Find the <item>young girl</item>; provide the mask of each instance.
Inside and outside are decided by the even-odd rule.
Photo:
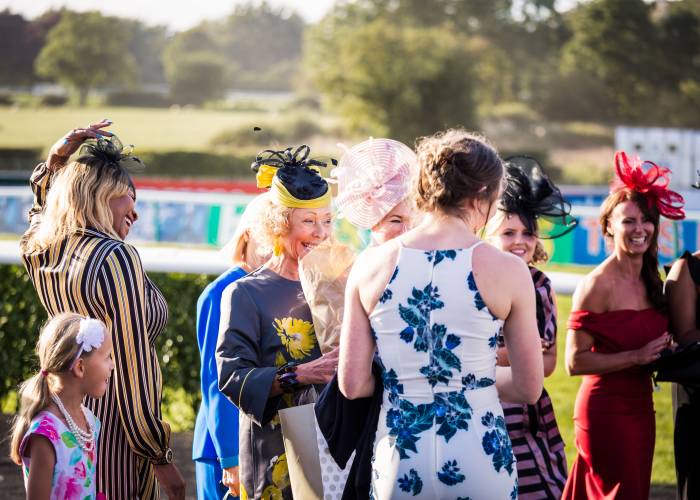
[[[505,185],[497,213],[491,220],[486,229],[488,238],[492,244],[501,250],[518,256],[529,266],[536,292],[537,321],[542,344],[544,375],[550,376],[556,366],[556,308],[555,295],[548,277],[533,266],[546,261],[548,257],[540,240],[538,221],[544,221],[548,230],[547,238],[554,238],[566,234],[576,226],[576,221],[569,215],[570,207],[559,191],[543,173],[535,161],[524,157],[511,158],[506,168]],[[534,405],[503,403],[507,429],[517,461],[519,498],[560,498],[567,476],[566,458],[564,452],[564,444],[558,430],[552,403],[547,393],[544,389],[539,399]],[[510,366],[508,353],[500,337],[497,362],[499,366]]]
[[[96,399],[104,395],[114,364],[112,360],[112,342],[103,322],[72,313],[62,313],[52,318],[43,329],[36,347],[41,369],[38,373],[23,383],[20,389],[21,409],[14,422],[11,447],[11,459],[22,467],[28,499],[77,500],[105,498],[95,492],[96,447],[101,422],[81,403],[86,394]]]

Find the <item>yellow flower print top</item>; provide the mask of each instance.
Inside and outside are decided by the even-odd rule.
[[[292,495],[288,475],[284,444],[278,410],[312,402],[323,387],[302,386],[293,392],[270,398],[269,391],[277,376],[277,369],[290,362],[303,364],[321,357],[320,347],[315,335],[311,313],[304,297],[300,282],[286,279],[265,268],[261,268],[231,284],[222,296],[222,321],[226,322],[226,331],[222,333],[217,358],[220,367],[219,382],[224,381],[223,392],[240,408],[239,433],[247,438],[241,441],[239,451],[240,475],[242,487],[241,498],[288,500]]]
[[[292,359],[299,361],[309,356],[317,345],[317,341],[314,330],[313,323],[301,319],[286,317],[286,318],[274,320],[274,327],[284,346]]]

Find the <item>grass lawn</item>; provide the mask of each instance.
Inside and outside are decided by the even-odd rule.
[[[85,125],[108,117],[115,123],[111,129],[127,143],[133,143],[137,149],[153,151],[182,150],[206,150],[211,139],[223,130],[237,127],[248,123],[252,125],[257,122],[268,122],[278,115],[271,112],[223,111],[200,109],[135,108],[117,107],[93,107],[25,108],[15,109],[7,107],[0,107],[0,147],[39,148],[45,151],[59,138],[72,128]]]
[[[545,385],[552,399],[561,433],[566,445],[567,457],[570,468],[577,454],[574,442],[573,416],[574,404],[581,377],[571,377],[567,375],[564,366],[564,353],[566,333],[566,322],[571,306],[571,296],[557,295],[559,319],[558,357],[557,370],[545,381]],[[675,474],[673,452],[673,424],[672,417],[671,384],[661,383],[659,391],[654,393],[657,429],[656,434],[656,444],[653,467],[652,482],[656,484],[675,484]]]

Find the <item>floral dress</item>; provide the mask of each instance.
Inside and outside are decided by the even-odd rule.
[[[32,434],[46,437],[51,443],[55,451],[56,462],[54,467],[50,500],[93,500],[105,497],[96,493],[96,483],[95,479],[97,443],[100,427],[100,421],[87,409],[87,416],[94,431],[95,448],[89,452],[84,451],[79,445],[74,435],[58,417],[49,411],[41,411],[32,421],[20,445],[20,451],[24,480],[26,490],[29,474],[30,458],[24,455],[24,450]]]
[[[222,294],[221,307],[221,319],[216,354],[219,388],[239,409],[239,456],[241,487],[241,499],[292,499],[292,494],[278,410],[316,401],[317,390],[312,386],[302,387],[292,393],[269,397],[270,389],[276,377],[277,369],[290,362],[305,363],[322,356],[316,337],[309,307],[304,297],[300,282],[286,279],[266,268],[261,268],[229,285]]]
[[[492,315],[480,295],[472,270],[472,253],[477,244],[467,249],[426,251],[401,247],[395,271],[370,319],[383,369],[384,398],[374,445],[371,494],[373,498],[508,499],[517,497],[517,469],[495,385],[496,350],[499,331],[503,322]]]

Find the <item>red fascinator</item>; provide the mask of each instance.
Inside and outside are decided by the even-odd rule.
[[[611,194],[626,188],[636,191],[643,195],[650,207],[654,205],[660,214],[670,219],[677,220],[685,218],[684,205],[684,199],[682,195],[668,188],[670,180],[670,169],[661,167],[650,161],[642,161],[636,156],[630,159],[624,151],[618,151],[615,155],[615,167],[616,177],[611,184]]]

